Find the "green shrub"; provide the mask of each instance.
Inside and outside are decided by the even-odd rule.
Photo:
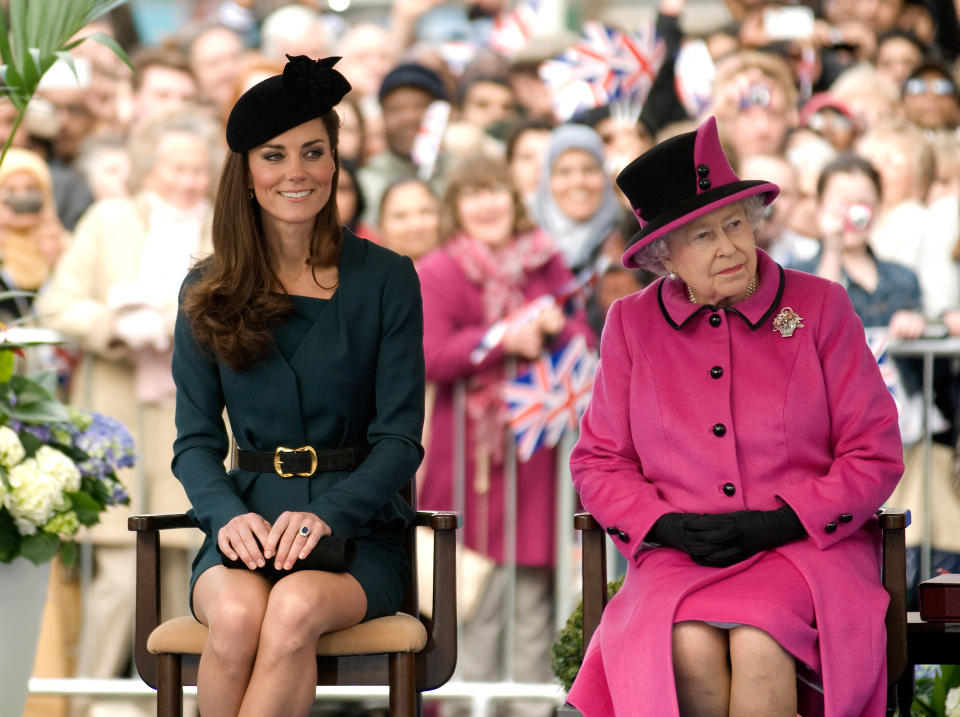
[[[552,647],[551,666],[553,672],[567,691],[570,689],[583,661],[584,649],[582,638],[583,628],[583,606],[581,600],[571,613],[564,627],[558,634],[557,638]],[[621,576],[607,584],[607,593],[610,598],[621,588],[625,576]]]

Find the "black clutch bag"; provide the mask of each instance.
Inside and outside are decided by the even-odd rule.
[[[267,560],[265,566],[251,571],[263,574],[267,579],[276,580],[290,573],[301,570],[316,570],[330,572],[346,572],[350,567],[355,557],[356,551],[355,540],[351,537],[335,536],[329,535],[320,538],[317,544],[307,557],[303,559],[297,559],[289,570],[275,569],[273,559]],[[228,568],[245,569],[249,571],[249,567],[239,560],[229,560],[217,547],[221,555],[222,564]]]

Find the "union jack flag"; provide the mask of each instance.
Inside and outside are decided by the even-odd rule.
[[[611,103],[618,102],[641,107],[665,58],[665,43],[658,37],[653,23],[646,23],[633,33],[626,33],[594,21],[589,21],[583,24],[581,41],[568,49],[561,56],[542,63],[539,70],[541,78],[552,90],[554,98],[554,109],[559,118],[568,119],[579,111]]]
[[[517,444],[517,459],[522,462],[528,461],[535,451],[542,446],[554,447],[566,430],[576,430],[591,396],[597,359],[596,354],[588,349],[585,338],[576,335],[565,347],[550,355],[546,354],[530,365],[528,369],[504,385],[504,399],[507,405],[508,422]]]
[[[509,57],[517,54],[537,31],[540,0],[530,0],[521,4],[511,11],[500,15],[494,20],[494,24],[489,37],[489,46],[494,50]]]

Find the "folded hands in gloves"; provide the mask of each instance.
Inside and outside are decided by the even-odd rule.
[[[792,508],[785,505],[778,509],[765,511],[751,510],[714,514],[668,513],[660,517],[654,524],[647,536],[647,541],[676,548],[690,555],[695,562],[704,566],[724,567],[741,561],[761,551],[771,549],[801,538],[807,533]]]

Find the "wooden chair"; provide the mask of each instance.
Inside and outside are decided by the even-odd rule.
[[[909,704],[912,699],[912,675],[904,674],[908,661],[906,591],[905,530],[909,523],[909,511],[885,509],[878,512],[882,534],[882,558],[881,579],[891,598],[886,615],[888,692],[887,715],[893,715],[898,699],[907,702],[900,705],[901,715],[910,715]],[[574,518],[574,528],[582,532],[583,634],[584,651],[599,623],[608,598],[605,540],[607,535],[593,516],[587,513],[577,513]],[[897,688],[909,677],[911,686],[909,697]]]
[[[317,643],[318,685],[389,685],[389,710],[391,717],[412,717],[421,713],[421,693],[443,685],[455,669],[457,650],[455,531],[461,524],[460,514],[449,512],[417,512],[416,525],[434,529],[433,605],[430,619],[421,619],[417,603],[415,530],[413,525],[407,532],[406,540],[412,573],[400,612],[322,636]],[[142,679],[157,691],[157,717],[182,717],[183,685],[196,685],[198,662],[207,636],[207,627],[189,615],[160,622],[160,531],[170,529],[198,529],[185,514],[133,515],[128,520],[128,529],[136,532],[136,595],[135,664]],[[404,497],[415,507],[415,489],[412,481],[403,491]]]

